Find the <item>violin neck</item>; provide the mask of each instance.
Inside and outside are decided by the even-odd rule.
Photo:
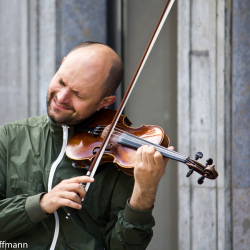
[[[185,163],[188,161],[189,157],[174,151],[170,150],[167,148],[153,143],[136,136],[125,132],[119,137],[118,142],[120,144],[130,147],[138,149],[140,147],[144,145],[153,145],[156,149],[158,151],[165,157],[184,163]]]

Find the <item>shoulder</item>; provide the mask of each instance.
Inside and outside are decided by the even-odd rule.
[[[14,138],[19,136],[23,136],[24,134],[31,133],[28,131],[32,130],[35,131],[33,130],[39,131],[46,126],[48,122],[47,119],[48,119],[46,114],[42,116],[38,116],[12,122],[7,123],[1,126],[0,127],[0,140],[4,140],[4,138]]]
[[[32,117],[25,119],[20,120],[12,122],[10,122],[0,126],[0,130],[8,130],[12,128],[12,129],[16,128],[27,127],[37,127],[47,123],[47,115],[43,115],[43,116]]]
[[[44,131],[47,131],[49,126],[47,126],[48,122],[47,116],[45,115],[43,116],[33,117],[17,121],[7,123],[1,126],[0,127],[0,154],[2,150],[14,152],[18,152],[22,149],[25,150],[31,148],[35,146],[39,146],[42,138],[44,138]]]

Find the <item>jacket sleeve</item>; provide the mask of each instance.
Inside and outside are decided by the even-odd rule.
[[[125,201],[125,209],[124,206],[124,199],[131,196],[133,187],[134,180],[133,177],[121,174],[117,180],[115,190],[114,188],[113,198],[111,202],[110,217],[110,221],[106,228],[106,234],[105,239],[106,245],[106,249],[124,249],[139,250],[146,249],[152,237],[153,233],[152,228],[155,224],[154,219],[152,215],[152,209],[148,210],[137,210],[131,207],[127,198]]]
[[[37,214],[39,214],[39,220],[46,216],[42,211],[37,210],[40,199],[42,194],[31,196],[26,195],[28,194],[22,194],[11,197],[8,197],[7,191],[6,191],[8,183],[8,171],[7,167],[8,157],[9,152],[7,152],[7,139],[6,132],[3,125],[0,128],[0,226],[0,240],[7,240],[13,237],[20,235],[36,226],[35,222],[37,222],[38,218],[33,215],[32,211],[37,211]]]

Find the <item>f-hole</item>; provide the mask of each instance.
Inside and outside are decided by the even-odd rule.
[[[112,150],[113,144],[112,143],[110,144],[106,147],[105,151],[109,151]],[[98,150],[99,150],[100,146],[98,146],[93,149],[93,154],[97,154]]]

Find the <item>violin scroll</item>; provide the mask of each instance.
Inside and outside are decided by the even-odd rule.
[[[195,156],[195,160],[188,159],[188,160],[186,163],[186,164],[189,168],[190,169],[186,176],[187,177],[188,177],[195,171],[201,175],[201,176],[198,180],[198,184],[203,184],[205,178],[212,179],[216,179],[218,176],[218,174],[216,170],[215,169],[215,165],[213,164],[213,160],[210,158],[207,160],[205,166],[201,164],[201,163],[197,161],[198,159],[203,157],[203,155],[201,152],[197,152]]]

